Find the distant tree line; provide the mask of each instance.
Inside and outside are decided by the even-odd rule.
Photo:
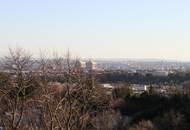
[[[190,73],[186,72],[188,73],[177,72],[177,73],[170,74],[167,76],[155,76],[151,74],[147,74],[145,75],[138,73],[129,73],[126,71],[108,71],[110,72],[105,72],[96,76],[97,80],[101,83],[114,83],[123,82],[127,82],[131,84],[164,84],[180,84],[186,81],[190,80]]]

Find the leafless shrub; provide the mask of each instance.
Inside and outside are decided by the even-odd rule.
[[[128,129],[130,130],[155,130],[153,123],[150,121],[146,121],[142,120],[144,121],[139,122],[139,124],[131,128]]]

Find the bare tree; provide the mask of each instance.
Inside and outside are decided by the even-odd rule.
[[[8,86],[4,87],[0,87],[1,91],[4,91],[3,102],[0,103],[6,102],[7,103],[6,108],[7,106],[7,111],[5,111],[5,115],[10,116],[10,118],[6,122],[10,121],[9,122],[7,126],[10,126],[10,129],[18,129],[23,117],[24,110],[25,104],[28,94],[28,90],[30,90],[30,86],[31,87],[29,83],[30,79],[29,76],[32,70],[32,66],[33,64],[31,55],[27,53],[22,49],[21,48],[18,48],[14,49],[9,49],[9,55],[4,57],[2,64],[2,68],[8,72],[10,77],[9,78],[10,82]]]
[[[37,62],[38,68],[33,71],[33,61],[31,56],[21,49],[10,49],[10,55],[5,57],[2,65],[5,70],[7,70],[8,74],[2,81],[7,81],[0,84],[4,87],[0,87],[0,97],[1,103],[7,104],[0,108],[0,114],[3,115],[0,119],[2,123],[9,129],[46,129],[53,130],[57,129],[66,130],[77,130],[75,129],[84,130],[90,130],[97,127],[92,122],[92,118],[96,118],[97,113],[103,112],[109,108],[109,99],[106,95],[104,90],[96,84],[96,86],[94,82],[92,77],[87,74],[83,72],[79,73],[75,73],[74,69],[74,65],[75,61],[71,58],[69,50],[65,58],[61,57],[56,54],[55,53],[52,59],[48,58],[46,54],[41,53],[40,58]],[[59,78],[63,79],[64,83],[58,83],[59,79],[56,78],[59,74]]]
[[[46,110],[44,117],[45,117],[47,126],[52,130],[56,129],[57,128],[67,130],[77,130],[75,129],[84,130],[88,130],[87,129],[91,123],[91,117],[95,116],[97,112],[103,110],[107,109],[109,101],[109,99],[104,96],[103,91],[98,88],[94,88],[92,85],[92,79],[88,76],[84,74],[78,74],[74,73],[73,64],[75,63],[70,56],[70,52],[68,52],[64,61],[66,62],[64,68],[64,75],[62,75],[65,82],[62,84],[56,85],[56,89],[54,89],[54,92],[49,91],[55,86],[51,85],[45,89],[48,89],[45,97],[48,97],[46,101],[44,106],[47,106]],[[59,63],[63,61],[59,61],[57,60],[62,60],[62,58],[56,58],[56,62]],[[62,91],[55,92],[59,89]],[[56,74],[58,71],[54,71],[56,76]],[[55,58],[53,61],[54,62]]]

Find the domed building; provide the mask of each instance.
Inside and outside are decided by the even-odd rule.
[[[80,60],[76,60],[75,65],[76,70],[77,69],[81,69],[85,68],[85,62],[84,62]]]
[[[91,71],[96,69],[96,63],[91,60],[90,60],[86,62],[86,69],[87,71]]]

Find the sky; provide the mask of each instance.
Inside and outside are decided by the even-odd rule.
[[[38,54],[40,50],[56,51],[61,54],[64,54],[68,48],[75,56],[89,58],[133,58],[142,59],[146,58],[161,59],[173,59],[185,61],[190,61],[190,0],[0,0],[0,55],[4,55],[7,53],[8,47],[22,47],[34,54]]]

